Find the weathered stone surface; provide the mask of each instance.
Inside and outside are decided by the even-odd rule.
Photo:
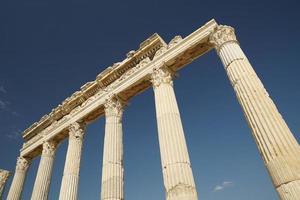
[[[124,200],[124,178],[123,155],[123,143],[122,122],[121,122],[123,110],[124,103],[114,96],[106,100],[105,107],[105,115],[106,119],[104,144],[103,157],[102,178],[101,197],[102,200]]]
[[[59,198],[59,200],[76,200],[77,198],[78,186],[79,180],[79,176],[81,157],[82,147],[84,134],[85,132],[85,126],[83,123],[75,122],[69,126],[69,142],[68,147],[65,164],[63,176],[61,186]]]
[[[20,200],[21,198],[22,193],[25,180],[28,168],[29,168],[31,162],[30,160],[23,157],[18,157],[16,167],[16,169],[12,183],[7,197],[7,200]]]
[[[2,195],[5,187],[6,182],[10,175],[10,172],[6,170],[0,169],[0,199],[2,199]]]
[[[47,199],[53,162],[55,154],[56,144],[50,141],[59,141],[66,137],[66,131],[69,130],[69,142],[59,200],[77,200],[77,194],[82,146],[85,124],[93,121],[104,114],[106,118],[103,163],[102,190],[101,199],[119,200],[124,199],[124,185],[122,119],[124,103],[120,99],[128,100],[153,85],[154,90],[162,168],[167,200],[197,200],[197,195],[183,129],[174,91],[173,84],[173,77],[174,73],[211,49],[215,48],[224,66],[252,132],[256,143],[275,186],[281,199],[286,200],[296,200],[300,195],[300,147],[265,89],[239,45],[232,27],[226,26],[220,26],[212,20],[186,37],[176,36],[167,44],[156,34],[153,35],[140,45],[140,49],[129,52],[123,61],[115,63],[99,74],[96,79],[85,84],[83,86],[37,122],[24,131],[23,136],[25,141],[17,162],[16,170],[7,200],[20,200],[26,173],[32,158],[42,155],[31,199]]]
[[[230,81],[236,93],[237,98],[242,108],[247,121],[252,131],[253,136],[263,159],[271,177],[274,185],[279,195],[282,200],[297,200],[300,196],[300,148],[298,143],[285,122],[251,65],[247,58],[241,49],[237,41],[233,28],[228,26],[219,26],[215,32],[211,36],[210,40],[215,46],[218,54],[222,61]]]
[[[34,186],[32,194],[31,200],[47,200],[48,198],[49,189],[50,185],[52,170],[55,155],[57,143],[53,141],[48,141],[43,143],[43,149],[39,166]]]
[[[193,176],[188,151],[186,144],[185,138],[180,115],[173,87],[172,74],[166,66],[161,68],[155,69],[152,75],[152,81],[154,89],[156,112],[158,128],[158,134],[161,156],[161,160],[166,196],[166,200],[197,200],[197,194]]]

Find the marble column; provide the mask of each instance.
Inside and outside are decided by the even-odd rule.
[[[180,115],[173,87],[172,74],[167,67],[162,67],[154,70],[151,79],[154,89],[156,112],[158,128],[158,134],[160,149],[162,169],[167,200],[197,200],[197,194],[187,147],[186,143]]]
[[[23,157],[18,157],[16,167],[16,169],[12,183],[7,197],[7,200],[20,200],[22,195],[23,187],[25,180],[28,168],[30,164],[30,160]]]
[[[124,200],[124,178],[123,157],[123,153],[122,124],[121,120],[123,111],[123,103],[118,99],[113,97],[107,100],[105,104],[105,115],[106,119],[105,130],[104,146],[103,157],[102,180],[101,197],[102,200]]]
[[[77,200],[77,195],[79,179],[79,175],[81,158],[82,147],[85,130],[84,124],[77,122],[75,122],[69,126],[69,142],[68,147],[65,164],[63,176],[61,186],[59,198],[59,200]]]
[[[247,58],[241,49],[235,35],[233,28],[228,26],[219,26],[215,32],[211,34],[210,41],[215,47],[219,56],[222,61],[230,81],[233,87],[239,102],[243,110],[246,119],[252,131],[253,136],[257,145],[262,158],[271,177],[274,185],[279,195],[282,200],[296,200],[300,198],[300,148],[298,143],[285,122],[251,65]]]
[[[50,185],[52,170],[55,155],[56,147],[56,142],[52,141],[47,141],[43,143],[43,149],[37,174],[34,186],[32,195],[31,200],[47,200],[48,198],[48,194]]]
[[[5,184],[10,175],[10,172],[6,170],[0,169],[0,199],[2,199],[2,195],[5,187]]]

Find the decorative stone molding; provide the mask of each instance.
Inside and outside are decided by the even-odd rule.
[[[170,41],[168,45],[168,49],[171,48],[176,45],[181,41],[182,41],[182,37],[179,35],[176,36]]]
[[[67,98],[47,115],[46,115],[32,125],[23,132],[23,137],[26,141],[29,140],[41,131],[46,128],[50,126],[54,122],[59,120],[66,115],[67,115],[79,106],[85,103],[88,99],[94,95],[100,90],[109,91],[113,89],[111,85],[119,80],[122,75],[136,66],[144,59],[148,57],[153,58],[156,52],[162,46],[166,44],[158,34],[153,34],[153,35],[146,40],[147,41],[142,42],[139,49],[130,51],[127,55],[127,58],[120,62],[116,62],[111,66],[107,67],[104,71],[97,75],[96,80],[88,82],[81,87],[79,92],[77,91]]]
[[[43,150],[42,152],[43,156],[54,156],[56,150],[57,144],[57,143],[53,141],[45,141],[43,144]]]
[[[82,122],[76,122],[72,123],[69,127],[69,135],[70,139],[82,140],[85,132],[85,124]]]
[[[219,25],[215,31],[211,33],[209,41],[210,41],[210,43],[214,45],[217,50],[218,51],[225,43],[230,42],[237,42],[237,39],[235,33],[234,28],[230,27],[231,26]]]
[[[124,103],[117,97],[116,96],[112,96],[108,99],[107,99],[104,105],[105,107],[105,113],[106,117],[113,116],[118,116],[116,117],[121,118],[122,116]]]
[[[166,67],[160,67],[162,68],[157,68],[153,70],[153,72],[151,76],[151,81],[155,89],[157,87],[162,83],[169,84],[173,85],[173,81],[172,81],[174,74],[171,70]]]
[[[10,172],[6,170],[0,169],[0,199],[2,199],[2,195],[5,187],[6,181],[7,181],[9,176],[10,176]]]
[[[17,158],[16,171],[26,171],[30,165],[31,163],[32,162],[28,159],[23,157],[19,157]]]
[[[0,185],[4,184],[7,180],[10,175],[10,172],[6,170],[0,169]]]
[[[168,67],[170,66],[174,72],[212,48],[212,45],[207,45],[209,34],[217,28],[217,24],[213,19],[178,43],[175,48],[166,49],[167,45],[156,33],[144,43],[140,47],[131,58],[126,58],[116,67],[109,67],[98,75],[95,81],[91,81],[84,85],[80,90],[81,92],[76,93],[71,99],[66,101],[65,105],[60,105],[56,108],[46,117],[44,121],[39,121],[34,127],[29,129],[23,133],[23,137],[26,143],[21,150],[21,156],[28,157],[33,157],[38,156],[39,152],[35,150],[43,144],[43,142],[60,135],[75,121],[79,121],[83,119],[92,120],[103,114],[102,107],[110,94],[124,94],[124,98],[128,99],[143,91],[149,87],[149,75],[152,74],[154,68],[159,67],[164,63],[168,63]],[[46,130],[45,135],[36,137],[35,136],[44,130]],[[87,117],[90,113],[96,114],[91,118]],[[147,56],[150,60],[150,63],[147,63]],[[71,107],[64,108],[66,105]],[[157,58],[153,59],[155,55],[155,53]],[[68,115],[67,110],[71,112]],[[63,116],[69,115],[69,118]],[[160,56],[157,51],[161,52]]]
[[[153,59],[157,58],[158,57],[167,51],[167,47],[166,46],[162,46],[155,54]]]
[[[132,50],[130,51],[126,54],[127,58],[131,58],[135,53],[135,50]]]

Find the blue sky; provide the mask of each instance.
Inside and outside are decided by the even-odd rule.
[[[125,58],[127,52],[133,49],[137,49],[139,44],[155,32],[159,33],[167,42],[177,35],[186,36],[214,17],[218,23],[234,26],[243,49],[298,141],[300,137],[300,81],[299,76],[300,22],[299,4],[295,1],[185,1],[94,1],[90,0],[64,1],[37,1],[2,0],[0,4],[0,156],[0,167],[13,171],[22,143],[21,132],[77,90],[86,82],[95,79],[96,75],[108,66]],[[195,179],[200,199],[211,200],[273,200],[278,198],[259,154],[232,88],[216,52],[212,51],[187,66],[179,72],[179,77],[174,81],[174,85],[191,159]],[[153,92],[151,88],[130,101],[124,112],[123,123],[125,160],[125,198],[131,200],[153,200],[164,199],[164,195],[156,124]],[[104,131],[104,118],[101,118],[88,126],[84,143],[80,176],[79,199],[90,200],[99,199],[101,175]],[[58,149],[54,167],[49,199],[54,200],[58,198],[68,141],[64,141]],[[26,181],[23,196],[25,200],[30,198],[40,158],[36,158],[30,167]],[[7,185],[5,197],[11,183],[12,176]]]

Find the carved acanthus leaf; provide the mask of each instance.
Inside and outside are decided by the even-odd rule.
[[[7,180],[10,175],[10,172],[6,170],[0,169],[0,186],[4,184]]]
[[[72,123],[69,127],[69,138],[71,139],[82,140],[85,132],[85,123],[81,122],[76,122]]]
[[[23,157],[18,157],[17,159],[16,170],[19,171],[26,171],[28,168],[31,162],[30,160]]]
[[[45,156],[53,156],[55,153],[57,145],[57,143],[53,141],[45,141],[43,144],[43,148],[42,155]]]
[[[237,42],[237,39],[235,33],[234,28],[233,28],[229,26],[219,25],[216,30],[212,33],[211,32],[210,39],[210,43],[212,43],[216,48],[218,50],[220,49],[222,45],[228,42]]]
[[[168,49],[176,45],[181,41],[182,41],[182,37],[179,35],[176,36],[170,41],[168,45]]]
[[[173,85],[172,76],[173,78],[173,73],[166,67],[160,67],[162,68],[157,68],[153,70],[153,72],[151,76],[151,81],[154,87],[155,88],[159,86],[163,83]]]
[[[124,103],[116,97],[112,96],[111,97],[107,99],[104,105],[105,107],[105,113],[106,117],[112,116],[116,116],[120,118],[122,117]]]

